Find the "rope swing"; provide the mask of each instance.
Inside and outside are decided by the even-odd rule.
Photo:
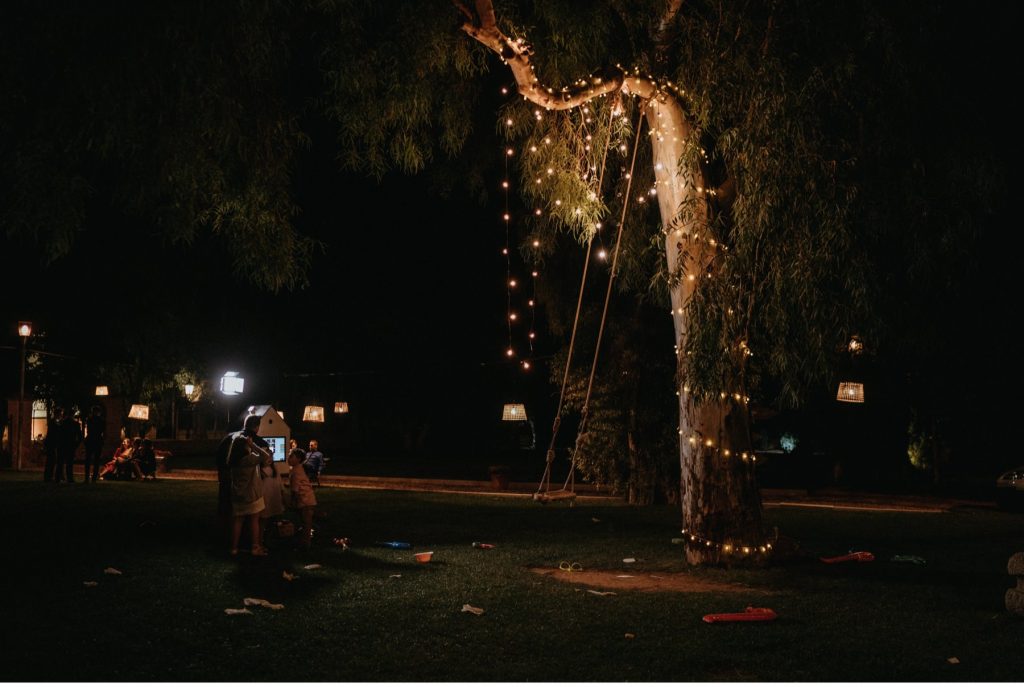
[[[571,365],[591,253],[593,234],[587,239],[587,254],[584,264],[563,379],[550,442],[546,455],[546,465],[533,500],[543,503],[562,500],[574,500],[576,496],[575,489],[575,471],[580,445],[586,431],[590,401],[604,328],[613,285],[616,276],[617,260],[630,198],[630,193],[644,111],[646,107],[646,101],[640,108],[625,197],[612,258],[612,262],[585,398],[582,406],[578,431],[571,455],[569,473],[561,489],[551,490],[551,472],[555,454],[554,448],[560,426]],[[611,119],[598,181],[598,191],[602,188],[608,150],[611,140]],[[614,107],[610,115],[614,118]]]

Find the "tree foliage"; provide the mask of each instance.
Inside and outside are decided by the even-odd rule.
[[[36,244],[42,256],[51,262],[70,251],[97,203],[109,200],[132,222],[172,243],[192,243],[200,231],[213,232],[237,248],[231,252],[233,272],[271,290],[300,286],[316,243],[296,232],[290,183],[295,153],[306,141],[298,123],[302,100],[289,91],[297,19],[291,3],[237,1],[229,3],[99,3],[54,2],[5,4],[0,19],[6,28],[0,51],[0,79],[6,94],[0,109],[0,146],[5,162],[0,181],[5,190],[0,208],[0,225],[9,237]]]

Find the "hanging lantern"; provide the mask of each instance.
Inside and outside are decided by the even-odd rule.
[[[129,418],[139,420],[149,420],[149,405],[133,404],[130,409],[128,416]]]
[[[344,414],[349,412],[348,402],[338,402],[334,403],[334,412],[337,414]]]
[[[95,391],[95,396],[109,396],[109,390],[107,386],[101,386],[96,386]]]
[[[864,403],[864,388],[862,383],[852,382],[840,382],[837,395],[837,401],[855,403]]]
[[[310,422],[317,422],[321,423],[325,422],[324,409],[322,406],[317,406],[309,405],[304,408],[303,421]]]
[[[502,421],[526,421],[527,417],[524,404],[520,403],[510,403],[504,405],[502,415]]]

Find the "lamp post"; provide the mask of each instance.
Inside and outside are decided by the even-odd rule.
[[[240,377],[238,372],[234,371],[228,371],[220,378],[220,391],[226,396],[230,397],[242,394],[244,390],[244,378]],[[230,420],[231,412],[230,401],[226,400],[227,410],[227,430],[230,430],[231,421]]]
[[[28,321],[20,321],[18,324],[18,333],[21,338],[21,354],[20,369],[19,396],[17,412],[16,451],[16,469],[20,471],[22,468],[22,435],[23,413],[24,394],[27,338],[31,335],[32,329],[32,323]]]

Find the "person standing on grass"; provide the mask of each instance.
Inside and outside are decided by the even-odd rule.
[[[260,475],[260,466],[272,464],[272,455],[266,442],[256,434],[261,420],[255,415],[248,415],[244,421],[243,430],[227,435],[218,449],[218,468],[221,481],[220,499],[225,496],[224,476],[228,477],[226,495],[230,509],[231,525],[231,539],[230,554],[237,555],[243,525],[248,524],[251,541],[251,553],[255,556],[266,556],[266,550],[261,546],[259,517],[265,506]],[[220,503],[220,512],[224,514],[224,504]]]
[[[91,482],[96,482],[100,468],[100,457],[105,437],[105,421],[100,406],[93,404],[89,418],[86,422],[84,473],[83,478],[86,482],[90,481],[90,463],[92,466]]]
[[[319,451],[319,445],[317,440],[314,439],[309,442],[309,452],[305,454],[305,458],[302,464],[303,469],[310,480],[317,480],[324,467],[326,461],[322,452]]]
[[[58,482],[57,474],[56,470],[57,466],[57,458],[56,443],[58,436],[58,412],[63,412],[61,408],[57,408],[47,422],[47,430],[46,435],[43,440],[43,448],[45,459],[43,478],[44,482]]]
[[[56,409],[56,421],[54,429],[53,446],[55,453],[55,466],[54,482],[60,482],[62,470],[68,483],[74,483],[73,468],[75,453],[82,438],[80,427],[74,418],[67,415],[64,408],[60,407]]]
[[[282,492],[283,487],[275,465],[272,461],[269,465],[261,466],[261,483],[264,502],[264,509],[260,514],[260,537],[261,547],[265,548],[265,542],[268,530],[272,520],[284,512]]]
[[[216,452],[216,463],[218,475],[218,514],[225,543],[231,542],[232,535],[233,515],[231,497],[231,470],[228,462],[230,449],[236,439],[247,436],[254,437],[265,444],[262,439],[258,438],[257,433],[260,422],[258,416],[250,415],[245,418],[242,430],[229,433],[221,440]]]
[[[301,514],[302,524],[300,543],[301,548],[308,549],[311,544],[313,515],[317,501],[308,476],[302,466],[306,457],[304,452],[297,448],[289,452],[288,463],[291,468],[289,475],[290,504]]]

